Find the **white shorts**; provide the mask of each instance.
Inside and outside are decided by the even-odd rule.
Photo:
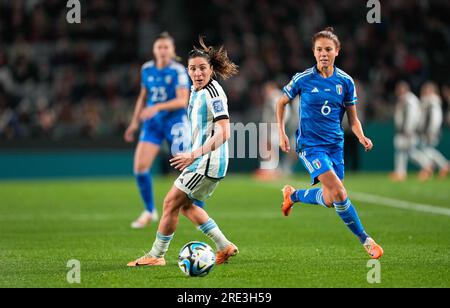
[[[176,180],[174,183],[176,187],[187,194],[189,198],[193,200],[204,201],[211,196],[216,188],[220,181],[219,179],[215,179],[209,178],[203,175],[185,170]]]

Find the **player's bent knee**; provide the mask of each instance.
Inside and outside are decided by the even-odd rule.
[[[327,208],[332,208],[334,205],[332,200],[324,200],[324,203]]]
[[[140,174],[144,173],[149,172],[151,165],[147,163],[137,162],[139,163],[135,163],[134,168],[135,175],[136,174]]]
[[[176,199],[177,198],[167,196],[165,199],[163,205],[164,211],[165,213],[169,213],[178,211],[180,206],[177,204]]]
[[[347,198],[347,193],[344,187],[342,187],[335,189],[333,192],[333,201],[336,202],[342,202],[346,200]]]

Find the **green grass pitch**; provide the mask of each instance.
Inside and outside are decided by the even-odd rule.
[[[129,223],[141,212],[141,203],[133,179],[106,179],[0,182],[0,287],[269,287],[450,287],[450,216],[363,202],[352,198],[366,229],[384,248],[385,254],[381,261],[381,284],[367,283],[368,257],[363,248],[340,220],[334,210],[312,205],[297,206],[289,218],[282,217],[280,210],[280,190],[284,182],[260,183],[246,176],[229,176],[219,186],[213,197],[208,202],[208,212],[218,223],[226,235],[239,246],[241,253],[228,264],[216,267],[206,278],[186,278],[177,267],[177,254],[182,245],[193,240],[205,241],[213,245],[183,217],[166,258],[168,266],[155,268],[127,268],[125,264],[149,250],[154,240],[156,225],[140,231],[130,230]],[[346,185],[349,192],[362,193],[450,209],[450,180],[438,180],[422,183],[412,178],[405,183],[395,184],[389,182],[385,174],[361,174],[347,176]],[[81,284],[70,285],[67,281],[67,261],[75,258],[81,262]],[[155,183],[156,201],[160,210],[163,198],[173,182],[173,178],[156,178]],[[306,176],[285,180],[298,187],[308,186]]]

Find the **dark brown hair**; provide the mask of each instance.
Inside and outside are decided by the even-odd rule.
[[[332,27],[328,27],[323,30],[315,34],[312,39],[312,45],[314,50],[315,43],[318,39],[323,38],[329,39],[333,41],[335,45],[336,49],[341,49],[341,45],[340,41],[338,37],[334,32],[334,28]]]
[[[228,56],[224,46],[220,46],[219,48],[215,48],[211,46],[206,46],[204,39],[201,35],[199,39],[200,48],[195,47],[189,54],[189,59],[200,57],[207,59],[210,65],[213,67],[214,73],[224,80],[228,79],[238,73],[238,66],[231,61]]]

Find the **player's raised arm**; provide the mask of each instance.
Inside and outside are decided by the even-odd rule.
[[[367,138],[364,133],[361,122],[360,121],[357,115],[356,107],[357,106],[354,105],[346,107],[346,109],[348,121],[352,131],[356,136],[361,144],[364,146],[366,152],[372,150],[373,146],[371,139]]]
[[[135,141],[134,140],[134,136],[135,132],[139,129],[140,121],[139,122],[140,115],[142,111],[144,108],[145,100],[147,95],[147,91],[145,87],[141,87],[140,93],[137,99],[133,115],[130,124],[126,130],[124,136],[125,141],[130,143]]]
[[[282,151],[287,153],[290,152],[290,142],[285,130],[285,111],[286,105],[290,103],[291,101],[285,94],[283,95],[282,95],[277,103],[276,110],[277,121],[279,130],[279,133],[280,147]]]

